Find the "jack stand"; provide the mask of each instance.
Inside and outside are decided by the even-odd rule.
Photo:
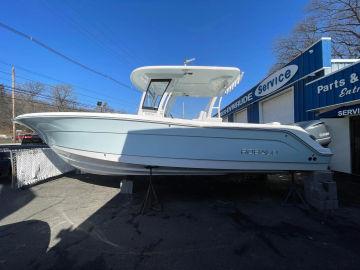
[[[291,178],[291,182],[289,187],[288,192],[285,198],[282,203],[283,206],[296,205],[296,199],[298,199],[300,200],[300,204],[305,208],[309,208],[301,193],[295,183],[295,177],[294,172],[290,172]],[[293,203],[289,203],[290,199],[292,199]]]
[[[157,167],[155,166],[148,166],[145,168],[149,169],[149,183],[145,198],[144,199],[141,206],[140,211],[139,213],[142,215],[144,214],[146,209],[151,209],[157,211],[162,211],[162,205],[159,200],[156,192],[154,187],[152,183],[152,169]]]

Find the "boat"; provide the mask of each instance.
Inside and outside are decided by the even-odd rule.
[[[131,74],[130,79],[135,88],[143,92],[137,114],[100,113],[96,112],[53,112],[24,114],[17,117],[13,121],[29,128],[35,132],[65,161],[84,172],[103,175],[148,175],[150,167],[153,174],[164,175],[197,175],[226,174],[248,172],[302,171],[327,170],[332,151],[321,145],[301,127],[275,123],[265,124],[235,123],[223,122],[220,116],[221,98],[234,89],[242,79],[243,73],[236,67],[185,66],[150,66],[137,68]],[[209,102],[196,119],[172,118],[171,109],[176,99],[184,96],[208,98]]]

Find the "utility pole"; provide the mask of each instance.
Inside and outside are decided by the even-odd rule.
[[[12,117],[14,120],[15,116],[15,69],[13,65],[12,67]],[[13,141],[15,144],[16,136],[16,129],[14,121],[12,124],[13,126]]]

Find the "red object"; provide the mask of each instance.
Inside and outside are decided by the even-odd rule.
[[[24,139],[31,139],[35,137],[37,137],[37,135],[33,134],[18,134],[20,135],[16,135],[15,139],[17,140],[15,141],[22,141]]]
[[[23,134],[19,135],[16,135],[15,138],[16,141],[22,141],[22,139],[23,139],[25,135]]]

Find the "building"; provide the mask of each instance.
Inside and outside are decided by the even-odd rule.
[[[329,146],[334,154],[330,166],[332,170],[349,173],[360,174],[360,59],[331,59],[331,38],[322,38],[308,48],[300,55],[295,58],[285,66],[271,74],[220,111],[224,121],[234,122],[259,123],[279,122],[283,124],[291,124],[297,122],[319,119],[323,120],[331,131],[332,141]]]

